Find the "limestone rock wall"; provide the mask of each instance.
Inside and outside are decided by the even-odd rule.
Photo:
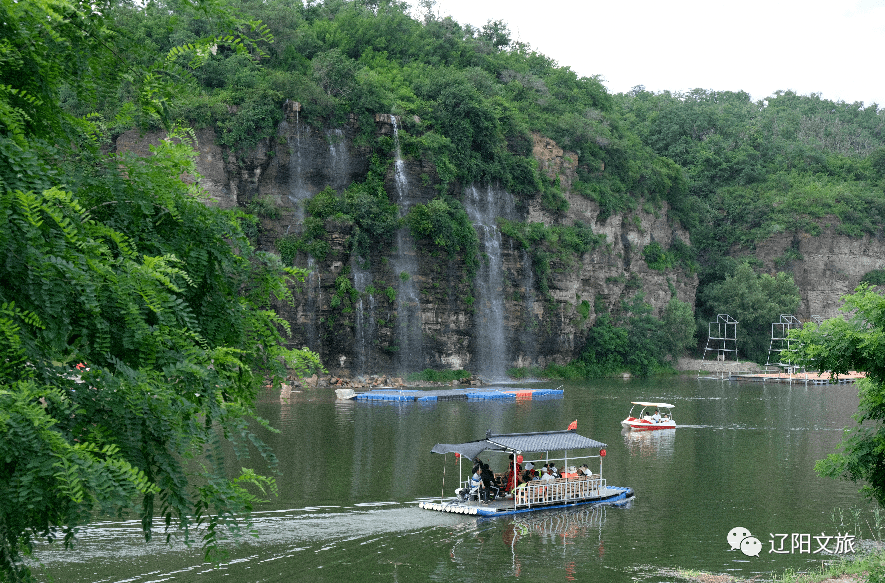
[[[666,205],[651,212],[640,209],[628,214],[614,215],[600,222],[599,204],[571,191],[571,186],[576,177],[578,154],[564,151],[548,138],[535,134],[533,154],[539,163],[539,168],[551,178],[558,178],[570,207],[562,218],[544,210],[540,197],[533,198],[527,205],[526,222],[542,222],[547,225],[561,224],[571,225],[578,221],[591,226],[594,232],[606,236],[606,245],[584,255],[578,267],[555,266],[550,290],[557,303],[555,307],[543,304],[536,308],[538,318],[547,332],[543,343],[554,348],[535,357],[537,364],[563,363],[579,355],[584,335],[597,318],[593,311],[586,320],[578,312],[578,306],[585,300],[592,306],[599,300],[609,309],[616,309],[621,300],[627,299],[641,291],[657,316],[670,299],[674,290],[679,300],[694,305],[698,282],[697,276],[679,268],[664,272],[650,269],[643,260],[642,249],[655,241],[667,250],[675,238],[690,244],[689,232],[668,218]]]
[[[674,292],[681,301],[694,304],[697,276],[679,269],[662,272],[649,269],[641,255],[644,246],[656,241],[666,249],[676,237],[689,244],[688,233],[668,219],[667,207],[612,216],[599,222],[599,206],[570,189],[576,175],[577,156],[563,151],[551,140],[535,135],[534,153],[543,171],[558,179],[570,208],[563,216],[545,211],[539,195],[510,202],[511,195],[498,189],[493,192],[516,220],[568,226],[579,220],[606,237],[605,244],[579,258],[575,265],[551,264],[550,297],[541,296],[529,254],[506,236],[500,238],[499,260],[500,278],[490,293],[498,294],[503,312],[501,359],[503,366],[543,366],[551,362],[566,363],[580,353],[586,333],[597,317],[593,306],[611,307],[641,291],[658,314]],[[333,374],[397,373],[403,350],[396,293],[401,275],[394,266],[395,249],[377,249],[364,261],[351,256],[347,246],[350,225],[329,223],[331,252],[321,263],[305,256],[295,261],[312,272],[298,291],[296,305],[278,307],[293,328],[292,346],[315,349]],[[245,156],[236,156],[217,147],[212,129],[198,131],[198,171],[210,202],[226,208],[245,206],[257,198],[272,202],[279,211],[279,218],[263,219],[259,246],[270,251],[285,234],[299,231],[304,215],[303,201],[328,186],[340,191],[367,174],[372,150],[356,141],[359,129],[354,120],[339,128],[316,129],[300,121],[300,104],[288,102],[286,118],[274,139],[265,140]],[[469,278],[461,257],[451,259],[420,242],[410,251],[418,268],[411,274],[418,291],[420,354],[415,368],[446,368],[476,370],[488,347],[488,312],[479,308],[478,284]],[[437,175],[429,161],[406,158],[401,165],[408,183],[408,194],[399,201],[393,164],[386,179],[386,191],[404,208],[431,200],[436,195]],[[147,154],[147,145],[160,137],[156,135],[140,135],[131,131],[117,140],[117,149]],[[344,273],[360,293],[356,302],[335,300],[337,278]],[[379,113],[374,131],[393,136],[393,118]],[[454,192],[465,200],[473,185],[463,185]]]
[[[510,218],[553,225],[582,221],[606,236],[606,244],[580,258],[576,265],[551,265],[550,298],[541,297],[528,253],[507,237],[500,237],[500,287],[484,293],[499,294],[504,317],[501,333],[503,366],[543,366],[552,362],[565,363],[579,355],[586,332],[596,319],[596,313],[579,309],[582,304],[614,306],[641,289],[657,313],[669,300],[673,288],[681,300],[693,304],[697,277],[680,271],[656,272],[647,267],[641,256],[642,247],[655,240],[666,249],[674,236],[688,242],[688,234],[668,221],[666,208],[650,213],[642,211],[597,222],[600,210],[593,202],[571,192],[578,156],[564,152],[554,142],[536,135],[534,152],[543,171],[558,178],[571,208],[563,217],[545,212],[537,196],[514,205],[510,193],[488,187],[493,206],[509,209]],[[210,203],[224,207],[245,206],[257,198],[274,203],[281,217],[263,220],[259,246],[272,251],[278,238],[299,229],[304,216],[303,201],[328,186],[338,191],[367,175],[371,150],[354,144],[359,129],[354,121],[341,128],[316,129],[299,120],[300,105],[290,101],[276,138],[262,142],[244,157],[220,150],[211,129],[199,130],[197,168]],[[329,224],[331,251],[321,264],[306,256],[295,261],[312,272],[301,287],[296,305],[278,307],[293,327],[292,346],[308,346],[318,352],[333,373],[394,372],[402,350],[395,293],[400,275],[392,265],[393,249],[377,249],[366,262],[351,256],[346,243],[351,226]],[[418,268],[412,276],[419,291],[421,342],[420,367],[476,369],[488,338],[476,282],[469,279],[462,259],[442,257],[420,241],[413,251]],[[431,200],[436,194],[436,171],[426,160],[405,159],[403,166],[409,193],[397,202],[404,208]],[[117,139],[117,150],[147,154],[160,135],[130,132]],[[344,272],[361,293],[358,302],[333,305],[337,278]],[[393,118],[380,113],[375,119],[377,134],[393,135]],[[397,198],[393,167],[385,181],[392,200]],[[462,196],[482,189],[464,186]]]
[[[885,269],[885,240],[867,235],[862,238],[852,238],[839,234],[831,224],[824,227],[820,235],[782,233],[756,244],[755,257],[761,260],[768,272],[787,271],[792,272],[803,299],[796,316],[807,321],[814,315],[827,319],[838,315],[838,309],[842,303],[840,298],[854,290],[864,275],[872,270]]]

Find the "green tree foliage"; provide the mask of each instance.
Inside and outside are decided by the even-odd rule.
[[[426,241],[445,251],[449,258],[461,256],[471,274],[475,274],[478,263],[479,244],[477,235],[463,206],[460,202],[450,197],[434,198],[426,204],[416,204],[410,210],[405,219],[412,235],[418,241]]]
[[[771,335],[771,324],[780,321],[780,314],[791,314],[798,308],[801,298],[792,276],[781,272],[773,276],[766,274],[757,274],[749,264],[742,263],[722,281],[706,287],[701,294],[700,304],[703,306],[699,312],[704,318],[703,331],[706,335],[706,322],[718,314],[727,314],[739,322],[737,329],[738,354],[742,358],[759,363],[766,363]]]
[[[0,281],[0,523],[0,574],[9,581],[27,580],[30,574],[22,562],[36,539],[74,541],[75,528],[98,513],[137,511],[148,539],[156,517],[165,523],[169,537],[181,526],[187,541],[198,526],[208,552],[216,547],[223,526],[238,530],[238,517],[251,508],[260,493],[248,485],[273,489],[273,482],[246,469],[226,468],[218,451],[221,437],[233,440],[240,452],[252,441],[272,463],[272,454],[250,433],[254,396],[268,382],[278,383],[290,368],[303,375],[321,366],[315,353],[284,348],[287,325],[273,310],[273,302],[292,301],[289,285],[305,276],[300,270],[282,268],[277,256],[255,252],[240,227],[244,215],[210,208],[198,201],[199,191],[185,176],[194,176],[194,154],[188,132],[175,131],[146,158],[107,155],[101,146],[107,134],[101,117],[78,118],[69,112],[73,103],[96,105],[128,88],[137,90],[140,116],[161,118],[163,127],[174,127],[166,115],[175,89],[152,76],[167,68],[168,55],[149,70],[124,59],[126,43],[108,31],[102,16],[110,7],[61,1],[2,3],[0,57],[17,68],[0,91]],[[222,41],[216,36],[171,53],[175,59]]]
[[[662,345],[669,358],[674,362],[689,349],[695,345],[694,311],[692,306],[673,297],[664,308],[661,318],[661,331],[663,336]]]
[[[880,504],[885,504],[885,399],[885,367],[881,356],[885,353],[883,342],[885,327],[885,297],[872,288],[862,285],[852,294],[845,296],[841,310],[845,316],[827,320],[819,326],[808,324],[801,330],[792,331],[791,336],[799,345],[793,362],[821,372],[838,375],[853,371],[866,372],[866,377],[857,381],[860,399],[858,410],[854,416],[857,426],[846,429],[839,453],[833,453],[816,463],[815,469],[821,475],[865,483],[861,490]]]
[[[766,99],[754,103],[746,92],[695,90],[682,93],[651,93],[640,86],[627,94],[617,96],[623,122],[659,155],[685,169],[687,180],[686,196],[669,198],[674,215],[690,230],[692,243],[699,252],[701,288],[720,281],[727,270],[727,257],[737,248],[751,250],[756,242],[783,231],[819,234],[821,225],[836,218],[836,231],[854,237],[869,234],[879,236],[884,217],[882,203],[885,136],[885,112],[875,104],[833,102],[814,95],[803,96],[780,91]]]
[[[624,303],[619,314],[613,315],[606,313],[600,314],[588,334],[584,350],[578,360],[570,364],[573,373],[586,377],[597,377],[608,376],[626,371],[642,376],[665,370],[694,342],[694,327],[692,307],[674,297],[668,303],[660,319],[651,315],[651,306],[644,301],[644,297],[641,293]]]
[[[682,169],[653,153],[616,119],[614,101],[597,77],[583,77],[514,40],[504,21],[491,21],[479,29],[427,12],[422,20],[412,18],[407,3],[326,1],[301,4],[280,0],[236,2],[236,10],[267,23],[265,34],[243,48],[221,42],[199,53],[203,64],[190,75],[200,85],[170,105],[171,115],[218,128],[221,145],[243,154],[260,140],[272,136],[281,120],[281,105],[287,98],[303,103],[302,117],[314,125],[342,125],[353,113],[367,142],[375,132],[374,114],[385,111],[401,115],[408,126],[401,135],[405,152],[434,162],[447,194],[459,183],[496,182],[514,194],[531,195],[543,190],[550,204],[558,208],[564,200],[544,186],[532,157],[532,132],[543,133],[578,155],[580,179],[578,191],[600,202],[607,214],[634,205],[638,196],[658,201],[680,196],[686,187]],[[150,54],[164,53],[183,43],[195,43],[204,36],[208,21],[201,14],[184,10],[173,0],[156,0],[143,7],[127,3],[114,4],[112,13],[121,33],[142,48],[138,53],[146,64]],[[113,101],[107,100],[106,110],[116,112]],[[173,64],[187,65],[185,58],[175,58]]]

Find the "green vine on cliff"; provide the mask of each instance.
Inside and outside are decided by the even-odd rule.
[[[286,265],[293,263],[298,252],[305,252],[322,262],[330,251],[329,236],[330,232],[350,230],[345,244],[358,257],[367,257],[371,251],[390,244],[396,231],[400,225],[397,206],[391,202],[384,188],[384,178],[390,161],[375,154],[371,160],[369,173],[363,182],[353,184],[340,194],[329,186],[306,201],[305,206],[308,215],[304,220],[301,233],[287,235],[277,240],[276,247]]]
[[[664,271],[677,267],[681,267],[692,273],[697,271],[698,267],[695,257],[696,255],[693,249],[678,238],[674,238],[669,249],[665,249],[657,242],[653,242],[643,248],[642,252],[643,258],[650,269],[660,271]]]
[[[573,226],[547,226],[539,222],[528,223],[499,219],[499,226],[502,234],[511,238],[529,253],[540,293],[549,299],[549,280],[554,262],[561,264],[561,269],[567,269],[577,265],[582,255],[603,245],[606,239],[605,234],[594,234],[591,228],[578,221]]]
[[[447,253],[450,260],[460,256],[464,262],[470,280],[475,276],[478,265],[479,244],[476,232],[462,204],[452,197],[442,196],[427,203],[414,205],[404,219],[416,241],[422,241]]]
[[[341,314],[347,314],[352,313],[353,307],[359,299],[360,293],[353,285],[349,277],[349,268],[344,268],[340,274],[336,277],[335,284],[335,291],[330,300],[330,307],[333,309],[340,308]]]

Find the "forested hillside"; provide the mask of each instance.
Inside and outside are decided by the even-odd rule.
[[[767,297],[788,308],[785,286],[769,280],[761,286],[744,283],[761,295],[755,302],[745,302],[740,315],[732,308],[738,301],[725,301],[725,294],[739,289],[736,264],[749,258],[753,265],[755,244],[780,233],[793,234],[793,243],[774,263],[780,270],[803,261],[797,245],[800,234],[819,235],[824,225],[832,225],[834,232],[856,238],[866,235],[880,239],[885,221],[885,112],[875,104],[832,102],[816,95],[802,96],[784,90],[756,103],[745,93],[696,90],[683,94],[651,93],[638,86],[629,94],[617,96],[626,123],[657,153],[672,160],[685,170],[688,184],[685,206],[678,206],[679,217],[690,230],[701,270],[697,309],[700,322],[726,310],[746,322],[755,320],[760,332],[749,354],[757,360],[767,347],[765,327],[778,316],[774,309],[763,315],[749,304],[763,305]],[[877,283],[880,275],[875,269],[866,276]],[[745,282],[753,276],[743,272]]]
[[[84,96],[62,91],[64,107],[76,115],[100,114],[106,140],[132,127],[160,127],[162,119],[179,119],[195,127],[214,127],[219,145],[236,156],[246,156],[261,140],[275,140],[287,100],[309,104],[302,116],[315,127],[336,127],[355,119],[362,143],[380,156],[373,176],[342,204],[311,203],[303,234],[277,245],[285,259],[297,251],[323,255],[327,250],[325,222],[334,215],[357,226],[352,243],[360,254],[376,244],[389,244],[398,225],[398,211],[378,183],[393,152],[390,139],[377,135],[373,116],[384,111],[402,119],[399,138],[404,156],[429,162],[436,172],[422,177],[440,193],[438,203],[418,209],[407,219],[417,239],[428,239],[446,252],[472,256],[477,252],[458,196],[468,184],[495,183],[520,198],[541,194],[545,210],[561,217],[568,207],[559,178],[544,174],[532,154],[533,133],[543,135],[576,157],[576,177],[568,189],[598,204],[600,222],[615,214],[656,209],[663,201],[690,234],[690,248],[678,241],[666,249],[653,245],[643,251],[647,262],[662,270],[681,265],[700,274],[696,310],[699,338],[705,334],[705,322],[722,310],[739,313],[747,331],[762,334],[771,319],[797,308],[797,292],[786,280],[778,285],[753,256],[754,244],[778,233],[820,234],[822,225],[833,224],[838,233],[854,237],[881,234],[885,172],[885,116],[876,105],[838,103],[784,91],[756,103],[745,93],[697,90],[683,94],[651,93],[638,87],[628,94],[610,95],[597,77],[584,78],[544,56],[541,49],[513,40],[504,19],[477,28],[435,16],[430,2],[417,14],[408,3],[330,0],[318,3],[276,1],[205,4],[194,10],[176,2],[110,3],[108,20],[132,64],[146,68],[159,57],[185,89],[172,98],[159,90],[151,93],[157,109],[138,108],[138,97],[125,81],[116,92]],[[564,240],[549,233],[526,238],[528,225],[507,224],[502,227],[532,254],[542,292],[547,288],[550,253],[582,253],[592,237],[592,226],[575,225]],[[749,260],[756,271],[741,284],[761,296],[754,307],[730,305],[723,294],[737,283],[737,265]],[[201,50],[209,31],[232,22],[230,14],[239,14],[239,28],[257,27],[247,41],[218,38]],[[802,256],[795,245],[776,260],[776,269],[787,269]],[[762,342],[746,344],[745,356],[762,361]],[[246,209],[261,216],[266,201],[254,199]],[[564,252],[565,240],[576,237],[586,243]]]
[[[403,117],[408,126],[403,145],[409,153],[429,156],[438,168],[445,190],[452,182],[498,181],[514,193],[530,193],[549,188],[551,204],[556,204],[555,185],[543,184],[531,158],[531,131],[541,132],[580,157],[581,191],[615,210],[621,197],[671,197],[684,195],[685,188],[679,168],[642,145],[633,131],[623,130],[616,102],[597,78],[582,78],[525,44],[513,41],[504,21],[490,22],[481,29],[428,15],[423,21],[410,17],[407,3],[330,1],[303,6],[298,2],[236,2],[245,17],[261,20],[273,36],[273,43],[258,44],[268,57],[237,52],[220,44],[194,74],[200,89],[173,105],[175,114],[196,124],[220,126],[220,144],[245,152],[259,140],[273,136],[283,116],[282,103],[289,98],[312,104],[304,113],[313,124],[339,125],[355,114],[370,140],[373,133],[372,117],[381,111]],[[201,13],[185,14],[165,10],[174,3],[148,3],[145,9],[124,5],[115,8],[122,34],[143,51],[145,62],[183,43],[195,42],[204,35],[206,20]],[[118,99],[106,101],[106,115],[117,112]],[[182,65],[191,57],[182,55]]]

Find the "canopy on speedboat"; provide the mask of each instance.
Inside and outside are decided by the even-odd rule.
[[[645,407],[654,407],[675,408],[675,406],[670,404],[664,403],[640,402],[630,402],[635,405],[639,405]]]
[[[533,452],[599,448],[605,448],[606,444],[580,435],[571,430],[536,433],[493,434],[487,433],[486,439],[457,444],[436,444],[430,452],[442,454],[453,452],[457,453],[469,459],[473,459],[482,452],[487,450],[499,451]]]

